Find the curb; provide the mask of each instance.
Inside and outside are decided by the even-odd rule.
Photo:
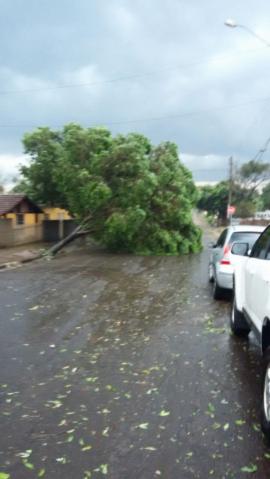
[[[10,269],[13,268],[18,267],[21,263],[22,262],[14,261],[13,262],[9,262],[1,264],[0,265],[0,270]]]
[[[19,261],[12,261],[0,264],[0,270],[10,269],[18,267],[22,265],[36,260],[41,258],[44,255],[39,254],[30,258],[25,258]]]

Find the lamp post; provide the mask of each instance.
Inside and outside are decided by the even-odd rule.
[[[270,47],[270,43],[267,40],[260,36],[256,34],[253,30],[246,26],[242,24],[238,24],[234,19],[229,18],[224,22],[225,26],[229,27],[230,28],[239,28],[243,29],[256,38],[262,42],[267,46]]]

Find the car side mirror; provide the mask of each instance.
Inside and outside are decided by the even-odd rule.
[[[248,253],[250,248],[248,243],[244,243],[236,242],[232,245],[231,253],[235,255],[244,256],[246,256]]]

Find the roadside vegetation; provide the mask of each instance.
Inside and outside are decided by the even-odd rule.
[[[251,160],[240,167],[237,171],[231,185],[229,181],[222,181],[213,186],[209,184],[199,188],[199,195],[197,205],[198,209],[207,212],[210,222],[216,219],[221,223],[226,222],[229,193],[230,186],[232,194],[232,204],[236,206],[236,216],[242,218],[252,217],[256,211],[270,209],[270,184],[264,187],[260,194],[260,190],[262,183],[270,178],[270,164],[259,161]]]
[[[26,154],[30,156],[30,165],[21,167],[21,180],[14,190],[18,192],[26,192],[36,203],[66,207],[90,235],[96,240],[112,251],[122,251],[144,254],[169,254],[176,255],[196,252],[201,249],[201,231],[192,221],[192,210],[197,200],[197,192],[190,171],[180,162],[176,144],[167,141],[154,147],[147,138],[142,135],[134,133],[113,137],[109,130],[102,128],[84,128],[76,124],[68,124],[60,131],[54,131],[48,128],[40,128],[24,136],[23,142]]]

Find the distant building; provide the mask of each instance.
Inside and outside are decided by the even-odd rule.
[[[44,205],[43,210],[45,217],[45,219],[50,220],[69,220],[72,218],[68,211],[62,208],[58,207],[49,207],[45,206]]]
[[[34,242],[42,240],[42,223],[44,216],[43,210],[25,195],[23,194],[0,194],[0,247],[12,246]]]
[[[255,217],[255,219],[260,220],[270,220],[270,210],[266,210],[261,212],[256,212]]]
[[[0,194],[0,219],[11,219],[13,226],[30,225],[37,224],[42,221],[43,217],[43,210],[38,206],[24,194]]]

